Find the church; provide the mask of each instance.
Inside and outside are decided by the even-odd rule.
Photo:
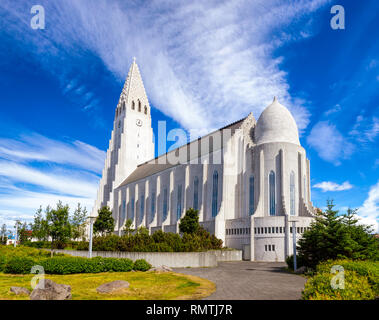
[[[304,148],[300,144],[297,125],[289,110],[275,98],[264,110],[257,121],[251,113],[244,118],[159,156],[155,157],[155,146],[150,107],[138,66],[134,59],[131,66],[115,111],[114,124],[96,199],[92,215],[96,216],[99,207],[110,206],[115,220],[115,233],[121,235],[127,218],[133,220],[133,228],[146,227],[151,234],[158,230],[179,233],[179,223],[188,208],[198,209],[200,225],[223,241],[226,247],[242,250],[244,259],[254,261],[284,261],[287,256],[293,254],[293,243],[307,229],[314,218],[315,210],[311,202],[310,179],[310,164]]]

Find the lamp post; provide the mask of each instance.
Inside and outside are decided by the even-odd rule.
[[[92,258],[92,247],[93,231],[93,224],[97,217],[93,216],[89,216],[88,218],[90,223],[89,240],[89,258]]]

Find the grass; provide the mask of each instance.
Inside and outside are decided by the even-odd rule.
[[[57,283],[71,285],[72,300],[171,300],[200,299],[208,296],[215,291],[215,284],[208,280],[199,277],[170,272],[166,273],[144,272],[114,272],[112,273],[80,274],[62,275],[46,275],[45,277],[52,280]],[[0,273],[0,300],[27,300],[30,298],[26,295],[16,295],[9,290],[11,286],[27,287],[31,291],[30,282],[34,275],[13,275]],[[111,294],[101,294],[97,293],[96,288],[104,283],[113,281],[115,280],[124,280],[130,282],[130,287]]]

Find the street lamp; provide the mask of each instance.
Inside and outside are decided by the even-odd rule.
[[[89,219],[90,224],[89,241],[89,258],[92,258],[92,246],[93,230],[93,224],[97,217],[95,216],[90,216],[86,219]]]
[[[292,219],[288,222],[292,222],[293,244],[293,254],[294,260],[293,258],[294,267],[294,271],[296,271],[297,267],[296,247],[296,222],[298,222],[298,220],[294,219]]]

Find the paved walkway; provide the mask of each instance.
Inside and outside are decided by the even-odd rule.
[[[284,270],[286,263],[273,263],[242,261],[236,262],[219,262],[218,267],[212,268],[175,268],[176,272],[193,275],[208,279],[212,281],[216,284],[216,291],[211,295],[204,299],[227,300],[287,300],[300,299],[302,290],[306,281],[305,277],[289,273]]]

